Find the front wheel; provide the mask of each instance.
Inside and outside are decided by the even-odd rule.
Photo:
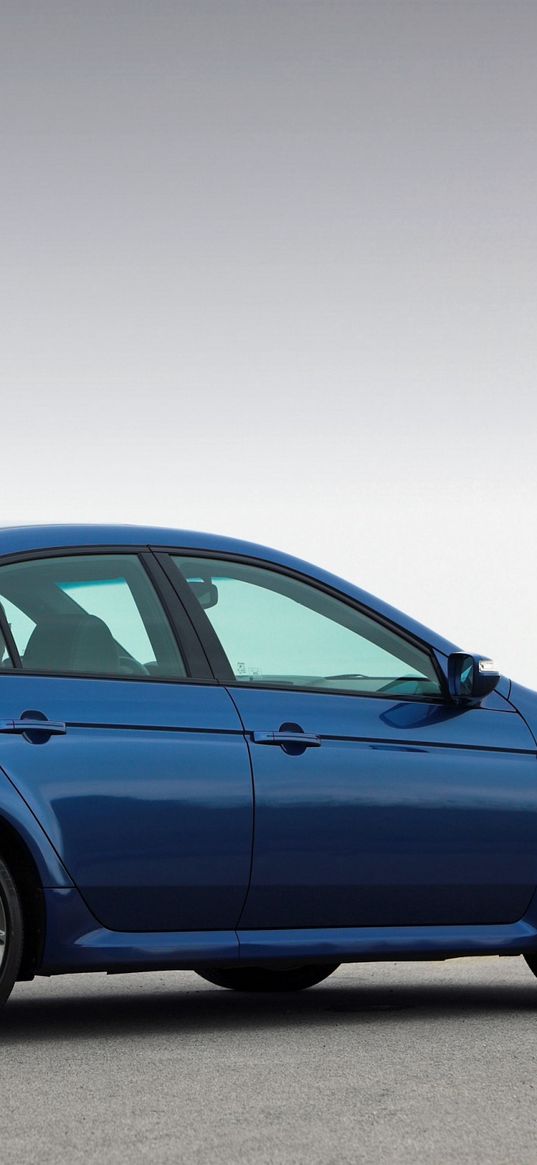
[[[326,964],[324,965],[303,965],[291,968],[245,967],[209,967],[195,971],[201,978],[215,985],[237,991],[250,992],[288,992],[306,989],[324,980],[336,970],[339,964]]]
[[[5,1003],[10,994],[18,974],[23,950],[23,917],[19,897],[14,883],[8,868],[0,857],[0,1005]]]

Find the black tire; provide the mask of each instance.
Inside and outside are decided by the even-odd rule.
[[[199,976],[214,985],[237,991],[265,993],[290,992],[309,988],[324,980],[336,970],[339,964],[312,965],[305,964],[297,967],[289,967],[271,968],[259,966],[243,967],[211,967],[195,970]]]
[[[24,932],[22,910],[19,897],[15,885],[8,868],[0,857],[0,1007],[8,999],[18,974],[22,957]]]

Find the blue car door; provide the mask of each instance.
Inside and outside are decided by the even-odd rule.
[[[240,718],[226,690],[215,683],[192,627],[172,590],[148,554],[63,551],[0,564],[0,625],[5,643],[0,674],[0,779],[12,782],[40,822],[95,917],[108,928],[137,931],[234,928],[248,888],[252,834],[252,794],[250,766]]]
[[[206,644],[238,710],[249,742],[255,789],[255,833],[251,885],[241,922],[242,929],[348,926],[445,925],[512,921],[522,916],[537,885],[537,787],[535,742],[523,720],[508,702],[495,692],[479,707],[464,710],[450,702],[433,652],[395,627],[304,578],[253,561],[186,555],[172,557],[182,595],[187,584],[203,608],[197,625],[206,624]]]

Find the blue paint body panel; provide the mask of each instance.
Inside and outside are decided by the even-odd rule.
[[[404,960],[445,958],[472,955],[537,953],[537,920],[534,909],[515,923],[467,926],[347,927],[272,930],[204,931],[145,933],[112,931],[97,925],[76,889],[45,890],[47,924],[46,941],[39,970],[44,975],[89,971],[107,970],[111,972],[192,968],[215,965],[252,964],[276,960],[313,963],[372,961],[396,958]]]
[[[42,887],[72,887],[72,881],[58,855],[39,822],[3,770],[0,770],[0,819],[4,820],[18,835],[28,850],[36,866]]]
[[[239,943],[235,930],[204,930],[145,932],[111,930],[100,925],[91,914],[80,893],[75,889],[44,891],[47,922],[45,944],[39,969],[42,974],[105,970],[113,971],[132,970],[180,969],[204,964],[221,964],[237,962],[239,958]]]
[[[1,715],[16,719],[24,709],[39,708],[51,720],[67,721],[67,735],[53,738],[43,745],[31,745],[20,735],[0,737],[0,759],[97,919],[106,926],[127,931],[234,928],[247,892],[250,867],[253,802],[250,767],[237,714],[226,690],[210,685],[151,683],[4,674],[0,675]]]
[[[38,970],[45,972],[174,968],[280,960],[332,962],[368,959],[446,957],[450,955],[537,952],[537,694],[504,678],[479,707],[463,708],[447,701],[352,695],[200,682],[168,682],[50,676],[0,671],[0,721],[16,720],[30,708],[66,725],[66,733],[38,745],[19,735],[0,734],[0,818],[18,833],[35,861],[45,902],[46,938]],[[193,532],[130,526],[53,526],[0,529],[0,558],[51,549],[120,547],[186,549],[244,556],[288,568],[335,590],[428,645],[444,675],[455,644],[359,588],[302,561],[255,544]],[[289,722],[320,738],[320,746],[294,755],[254,742],[253,733],[273,733]]]
[[[232,688],[250,743],[256,795],[256,828],[251,886],[240,926],[245,928],[448,925],[511,922],[523,915],[537,883],[537,768],[535,742],[522,718],[504,701],[502,711],[478,708],[463,711],[452,705],[298,692]],[[295,719],[306,732],[321,736],[321,746],[296,756],[252,742],[253,731],[274,728]]]
[[[320,928],[305,930],[243,931],[240,935],[240,961],[249,964],[275,958],[312,962],[346,962],[431,959],[494,954],[517,955],[524,953],[537,953],[537,929],[532,923],[522,919],[511,924],[503,925],[498,924],[463,926]]]
[[[519,713],[524,719],[534,739],[537,743],[537,692],[516,683],[512,683],[510,687],[509,699],[513,707],[517,709]]]

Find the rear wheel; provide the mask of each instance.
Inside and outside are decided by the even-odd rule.
[[[215,985],[237,991],[252,992],[288,992],[306,989],[324,980],[337,969],[339,964],[327,964],[325,965],[304,965],[292,967],[269,968],[261,966],[241,967],[209,967],[202,970],[197,969],[197,974],[205,980]]]
[[[19,897],[14,883],[8,868],[0,857],[0,1005],[6,1001],[10,994],[18,974],[23,950],[23,917]]]

